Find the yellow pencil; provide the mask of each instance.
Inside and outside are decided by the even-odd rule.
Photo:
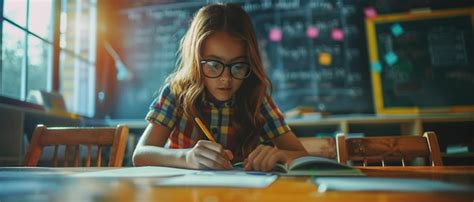
[[[215,142],[217,141],[213,138],[213,136],[212,135],[206,127],[198,117],[195,117],[195,121],[199,127],[210,141]]]

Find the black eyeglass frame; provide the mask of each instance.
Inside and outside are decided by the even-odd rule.
[[[249,77],[252,71],[252,69],[250,63],[246,62],[240,62],[230,63],[226,64],[218,60],[214,60],[210,59],[208,60],[200,60],[200,66],[202,69],[204,65],[209,62],[215,62],[221,64],[224,68],[222,68],[222,71],[216,76],[210,76],[205,74],[204,71],[202,71],[204,76],[208,77],[209,78],[216,78],[221,77],[226,67],[228,67],[230,70],[231,75],[234,79],[243,80]],[[249,69],[246,75],[242,78],[235,77],[233,73],[232,68],[238,64],[244,64],[248,65]]]

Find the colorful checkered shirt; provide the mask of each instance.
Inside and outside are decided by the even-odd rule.
[[[147,114],[146,119],[150,122],[168,127],[171,131],[166,147],[171,148],[191,148],[199,140],[206,139],[202,132],[193,120],[178,114],[176,104],[176,99],[167,84],[162,90],[160,95],[153,101]],[[235,132],[232,123],[234,107],[234,100],[229,101],[219,105],[203,100],[201,108],[201,115],[206,126],[211,132],[215,140],[226,148],[230,147],[237,141],[244,141],[235,136]],[[275,104],[272,99],[264,99],[261,109],[261,112],[265,120],[263,128],[264,133],[260,137],[261,140],[269,140],[286,133],[290,131],[290,127],[285,123],[283,115]]]

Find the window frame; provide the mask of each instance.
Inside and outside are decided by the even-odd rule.
[[[68,1],[60,0],[52,0],[51,18],[52,32],[49,36],[41,36],[30,30],[30,4],[32,0],[26,0],[26,22],[25,26],[22,26],[11,19],[4,15],[5,2],[1,0],[0,5],[1,26],[0,27],[0,47],[3,47],[3,31],[4,33],[3,24],[6,23],[18,29],[25,34],[24,37],[25,44],[22,45],[24,49],[22,52],[24,56],[21,68],[20,94],[19,98],[13,98],[3,94],[0,94],[0,98],[10,99],[14,99],[20,102],[27,102],[28,88],[29,48],[29,39],[33,37],[50,46],[52,46],[52,55],[47,58],[49,61],[47,76],[48,77],[45,90],[49,92],[61,92],[61,79],[60,75],[61,67],[61,53],[63,52],[79,62],[82,65],[93,68],[89,74],[87,80],[93,80],[85,87],[87,90],[87,95],[90,96],[87,107],[86,105],[83,109],[76,106],[70,107],[75,112],[79,112],[79,114],[91,117],[95,116],[96,112],[96,91],[95,89],[97,84],[95,80],[97,76],[96,74],[97,52],[96,48],[97,40],[97,25],[91,30],[95,33],[89,36],[93,38],[95,45],[91,46],[87,48],[90,53],[82,57],[80,52],[76,52],[65,47],[64,48],[60,47],[61,31],[60,32],[61,21],[62,3]],[[91,17],[97,20],[97,2],[96,4]],[[3,71],[3,62],[0,62],[0,75]],[[0,58],[3,58],[3,52],[0,48]],[[0,76],[0,89],[2,86],[2,77]],[[83,3],[80,0],[69,0]],[[77,89],[73,89],[75,95]],[[76,101],[73,103],[68,103],[75,105]],[[80,68],[75,66],[74,66],[74,68]],[[78,88],[76,85],[74,88]]]

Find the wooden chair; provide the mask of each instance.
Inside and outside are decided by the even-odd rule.
[[[376,162],[380,162],[382,166],[386,166],[386,162],[397,160],[401,161],[401,165],[405,166],[406,162],[404,161],[418,157],[429,157],[431,166],[443,166],[439,145],[435,132],[426,132],[421,136],[389,136],[379,137],[347,138],[342,134],[338,134],[336,140],[338,159],[339,163],[347,164],[349,160],[352,161],[362,161],[362,165],[367,167],[368,163]]]
[[[336,146],[335,139],[330,137],[319,138],[315,137],[302,137],[298,138],[303,145],[304,147],[310,155],[314,156],[318,156],[332,159],[336,159]]]
[[[74,149],[73,154],[72,164],[75,168],[80,166],[80,151],[79,146],[83,145],[87,147],[87,153],[85,157],[85,167],[91,167],[92,145],[97,146],[95,161],[96,167],[101,167],[102,155],[102,151],[103,147],[110,147],[110,154],[108,162],[108,167],[121,167],[125,150],[128,134],[128,127],[124,125],[119,125],[114,128],[110,127],[106,128],[64,127],[55,127],[47,128],[45,125],[39,124],[35,129],[24,160],[24,166],[37,166],[43,150],[47,146],[54,146],[54,152],[52,162],[54,167],[58,166],[58,149],[60,145],[65,145],[63,164],[64,168],[68,166],[69,158],[69,153],[72,147]]]

